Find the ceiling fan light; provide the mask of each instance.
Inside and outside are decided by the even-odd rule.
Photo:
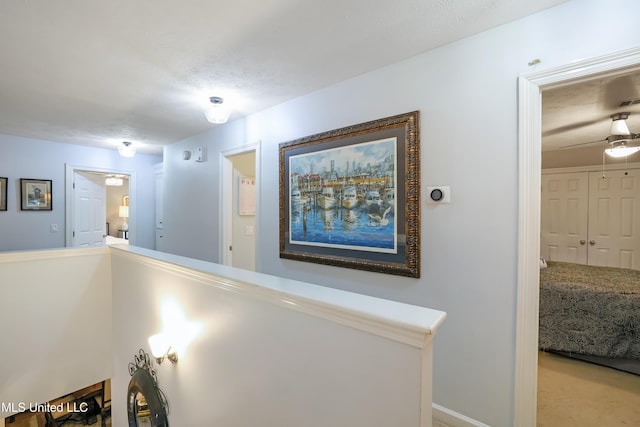
[[[230,110],[223,104],[224,102],[223,98],[213,96],[209,98],[209,103],[205,107],[204,113],[207,119],[210,123],[217,124],[222,124],[227,122],[229,118],[230,114]]]
[[[630,132],[626,123],[625,119],[616,119],[618,120],[613,120],[611,125],[610,132],[611,135],[630,135]]]
[[[118,151],[121,156],[129,158],[134,157],[136,153],[136,149],[131,145],[131,142],[125,141],[118,147]]]
[[[618,158],[625,157],[640,151],[640,146],[631,147],[624,145],[620,145],[615,147],[605,149],[606,154],[612,157]]]

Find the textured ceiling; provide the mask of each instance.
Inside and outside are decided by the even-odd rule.
[[[233,109],[232,120],[327,86],[558,4],[565,0],[324,0],[182,0],[56,0],[13,0],[0,2],[0,133],[71,143],[113,147],[125,140],[132,141],[141,152],[161,153],[162,146],[204,131],[212,127],[204,118],[201,105],[211,95],[221,96]]]
[[[553,150],[571,145],[585,143],[606,138],[609,134],[611,123],[610,115],[619,112],[631,112],[626,124],[632,133],[640,133],[640,103],[625,106],[621,106],[621,102],[640,98],[640,73],[636,73],[604,78],[598,78],[585,82],[543,92],[543,144],[545,150]]]
[[[629,74],[623,74],[610,77],[599,78],[543,92],[542,101],[542,141],[543,151],[564,150],[571,150],[572,156],[583,155],[591,157],[583,161],[594,165],[602,161],[602,149],[606,146],[604,142],[589,144],[591,142],[604,140],[609,135],[612,121],[610,117],[613,113],[624,112],[631,113],[626,122],[631,133],[640,133],[640,102],[625,106],[620,106],[623,101],[640,100],[640,73],[636,72]],[[638,155],[633,155],[634,161]]]

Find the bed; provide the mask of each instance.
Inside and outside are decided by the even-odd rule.
[[[640,271],[635,270],[592,266],[548,261],[547,268],[540,269],[539,349],[546,351],[557,351],[565,354],[582,358],[592,357],[595,362],[612,366],[621,363],[632,367],[630,371],[640,373]]]

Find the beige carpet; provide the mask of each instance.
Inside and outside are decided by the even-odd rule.
[[[548,353],[539,352],[537,427],[592,427],[640,426],[640,376]]]

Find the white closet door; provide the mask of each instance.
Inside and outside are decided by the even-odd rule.
[[[603,178],[602,173],[591,172],[589,176],[590,186],[589,211],[589,247],[588,264],[592,265],[640,269],[640,173],[636,170],[632,169],[627,171],[608,171]]]
[[[588,209],[589,185],[588,173],[584,172],[570,173],[548,174],[542,175],[541,208],[541,256],[548,260],[586,264],[587,260]]]

